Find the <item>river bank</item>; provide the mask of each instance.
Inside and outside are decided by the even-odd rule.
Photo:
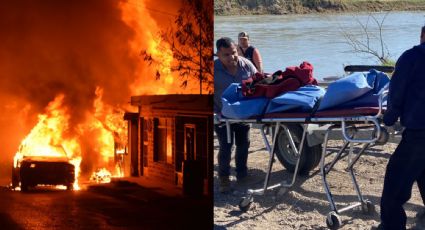
[[[223,16],[228,15],[261,15],[272,14],[276,15],[291,14],[326,13],[345,12],[358,12],[401,11],[418,11],[425,10],[425,1],[417,0],[214,0],[214,11],[215,15]]]
[[[421,28],[424,22],[424,11],[393,11],[389,12],[379,12],[371,14],[367,12],[355,13],[344,13],[268,15],[216,16],[214,20],[214,39],[227,36],[237,41],[238,32],[245,31],[250,35],[251,44],[259,49],[262,55],[264,70],[269,73],[284,69],[289,66],[297,66],[304,61],[310,62],[314,67],[314,77],[320,81],[325,77],[345,75],[343,68],[348,65],[370,65],[379,64],[379,59],[363,53],[355,53],[344,36],[344,32],[349,32],[357,35],[358,40],[365,42],[365,37],[359,22],[365,24],[370,21],[368,28],[373,38],[368,42],[373,50],[381,50],[377,25],[372,20],[371,15],[380,22],[385,18],[382,31],[383,40],[387,48],[388,56],[391,60],[396,60],[406,50],[418,44]]]

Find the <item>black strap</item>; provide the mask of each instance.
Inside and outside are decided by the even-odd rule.
[[[317,100],[315,104],[312,109],[312,110],[307,118],[305,119],[306,123],[311,123],[311,119],[315,116],[316,113],[319,108],[321,102],[323,98],[323,96],[320,96]]]
[[[239,48],[241,51],[243,56],[245,57],[245,53],[242,47],[240,45]]]

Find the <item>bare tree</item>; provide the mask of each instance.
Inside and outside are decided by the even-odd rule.
[[[200,92],[202,95],[202,90],[206,89],[209,93],[213,93],[213,4],[212,0],[182,0],[182,6],[175,20],[175,27],[171,27],[167,30],[161,32],[162,39],[170,45],[174,58],[176,62],[172,64],[172,71],[178,72],[182,82],[181,86],[186,87],[190,78],[196,79],[199,83]],[[150,63],[157,62],[146,50],[142,52],[144,59]],[[160,74],[158,71],[155,77],[160,78]]]
[[[369,14],[367,19],[365,23],[361,22],[358,18],[354,18],[362,30],[360,35],[341,29],[344,37],[347,43],[351,46],[352,50],[349,52],[363,53],[371,56],[378,59],[381,64],[393,64],[393,62],[390,58],[390,54],[387,46],[384,40],[383,35],[384,22],[387,17],[389,13],[388,11],[380,20],[373,14]],[[375,24],[376,28],[373,27]],[[378,46],[375,45],[378,44]]]

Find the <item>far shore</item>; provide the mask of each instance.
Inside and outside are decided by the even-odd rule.
[[[425,1],[421,0],[303,0],[281,1],[274,0],[270,1],[260,0],[214,0],[214,13],[218,16],[243,15],[273,15],[296,14],[325,13],[364,12],[399,11],[425,11]]]

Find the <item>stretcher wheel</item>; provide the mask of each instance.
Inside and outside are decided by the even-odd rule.
[[[342,222],[338,214],[335,213],[337,212],[331,212],[327,215],[326,220],[326,224],[328,228],[333,230],[338,229],[341,225]]]
[[[290,146],[290,143],[286,134],[284,130],[280,129],[277,137],[276,144],[277,146],[276,151],[276,155],[281,164],[289,171],[294,173],[296,164],[298,157],[295,153]],[[312,147],[308,146],[307,142],[305,142],[304,147],[303,153],[300,160],[299,167],[299,174],[306,175],[319,164],[321,156],[322,151],[322,147],[320,144]],[[292,125],[287,125],[287,126],[294,140],[295,146],[299,147],[301,140],[303,132],[303,128],[299,125]]]
[[[252,196],[248,196],[243,198],[242,199],[239,204],[239,209],[243,212],[244,212],[248,211],[253,201],[253,197]]]
[[[375,213],[375,207],[373,203],[371,201],[367,200],[366,201],[366,202],[362,204],[361,209],[362,207],[362,212],[365,214],[370,215],[374,213]]]

